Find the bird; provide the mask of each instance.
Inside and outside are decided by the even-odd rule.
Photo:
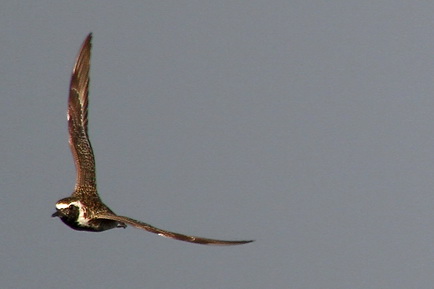
[[[74,65],[71,78],[68,101],[67,117],[69,136],[69,144],[73,157],[76,170],[76,181],[74,190],[71,196],[61,199],[55,203],[56,210],[51,217],[58,217],[64,224],[77,231],[100,232],[115,228],[126,228],[128,224],[133,227],[151,232],[164,237],[187,242],[206,245],[238,245],[253,242],[253,240],[220,240],[186,235],[161,229],[141,221],[115,214],[108,206],[103,203],[97,191],[95,158],[88,133],[89,78],[91,50],[92,44],[92,33],[89,33],[82,44]]]

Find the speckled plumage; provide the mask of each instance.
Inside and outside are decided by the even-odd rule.
[[[60,200],[56,204],[56,212],[51,216],[58,217],[67,225],[73,229],[83,231],[99,232],[118,227],[124,228],[128,225],[141,229],[166,237],[188,242],[209,245],[236,245],[252,242],[252,240],[240,241],[234,241],[218,240],[185,235],[164,230],[154,227],[146,223],[123,216],[118,216],[102,202],[97,192],[96,181],[95,160],[91,144],[88,135],[88,101],[90,57],[92,34],[89,34],[83,43],[73,69],[70,86],[70,91],[68,101],[68,113],[67,113],[69,136],[69,142],[73,157],[76,169],[76,182],[75,189],[71,196]]]

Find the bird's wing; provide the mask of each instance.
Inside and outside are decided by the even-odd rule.
[[[76,190],[81,187],[89,187],[96,188],[95,160],[92,148],[88,136],[87,128],[88,122],[88,96],[89,80],[90,58],[91,44],[92,34],[89,34],[83,43],[73,69],[70,86],[67,115],[69,135],[69,142],[73,157],[76,169]]]
[[[124,216],[102,214],[95,217],[102,219],[107,219],[116,221],[128,224],[134,227],[148,231],[159,235],[165,237],[187,242],[208,245],[236,245],[248,243],[253,242],[253,240],[232,241],[220,240],[211,239],[193,236],[189,236],[181,234],[160,229],[146,223],[129,218]]]

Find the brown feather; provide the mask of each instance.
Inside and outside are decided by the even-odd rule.
[[[127,217],[108,214],[100,214],[95,217],[102,219],[107,219],[116,221],[128,224],[137,228],[145,230],[165,237],[183,241],[193,243],[208,245],[236,245],[248,243],[253,242],[253,240],[230,241],[224,240],[219,240],[200,237],[194,236],[190,236],[160,229],[149,224]]]
[[[77,175],[76,178],[76,190],[80,187],[87,187],[96,188],[95,160],[91,144],[88,135],[88,91],[89,85],[90,55],[92,34],[89,34],[83,43],[73,69],[70,86],[70,91],[68,101],[68,119],[69,141],[70,146],[74,160]]]

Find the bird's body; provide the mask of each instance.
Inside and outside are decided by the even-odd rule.
[[[143,222],[132,219],[128,217],[117,215],[101,201],[97,191],[95,165],[95,160],[91,144],[88,135],[88,99],[91,41],[93,35],[89,34],[83,43],[75,63],[71,79],[67,113],[69,136],[69,143],[72,152],[77,173],[75,189],[71,196],[60,200],[56,204],[56,212],[51,216],[58,217],[67,225],[73,229],[81,231],[99,232],[119,227],[125,228],[129,225],[166,237],[188,242],[209,245],[234,245],[252,242],[251,240],[245,241],[234,241],[218,240],[185,235],[160,229]]]

